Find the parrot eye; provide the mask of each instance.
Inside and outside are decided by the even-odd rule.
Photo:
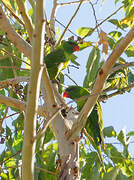
[[[73,91],[74,89],[74,87],[70,88],[70,91]]]

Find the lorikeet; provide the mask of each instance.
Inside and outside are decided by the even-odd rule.
[[[67,41],[65,41],[61,43],[61,45],[49,54],[48,55],[44,57],[44,61],[46,64],[47,69],[51,80],[57,79],[56,78],[60,72],[62,70],[68,66],[70,61],[70,60],[75,63],[78,64],[75,60],[76,56],[72,54],[74,53],[72,52],[79,51],[79,47],[75,41],[71,40]]]
[[[87,119],[86,127],[85,125],[86,130],[91,138],[89,139],[94,148],[97,150],[99,158],[103,166],[104,171],[105,169],[104,164],[101,153],[100,145],[102,142],[104,146],[104,141],[102,132],[103,124],[102,119],[101,108],[98,102],[97,102],[90,115]],[[67,88],[64,93],[63,96],[64,97],[73,99],[77,104],[77,108],[79,112],[80,111],[84,105],[87,99],[90,94],[89,90],[85,88],[78,86],[71,86]]]

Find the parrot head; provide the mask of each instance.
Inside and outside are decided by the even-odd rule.
[[[76,92],[74,92],[76,88],[74,87],[76,86],[72,87],[74,86],[69,86],[71,87],[66,88],[65,92],[63,93],[63,97],[66,98],[74,99],[73,98],[73,94]]]
[[[64,41],[63,43],[63,47],[66,53],[67,52],[69,54],[71,54],[76,51],[79,51],[80,49],[77,43],[78,42],[72,41],[74,40],[70,40],[68,41]]]
[[[68,98],[73,99],[73,100],[81,97],[87,95],[89,95],[89,91],[85,88],[78,86],[68,86],[70,87],[66,88],[63,94],[63,95],[64,98]]]

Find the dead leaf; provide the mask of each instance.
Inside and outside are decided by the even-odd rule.
[[[99,36],[100,39],[98,43],[99,43],[100,46],[102,44],[103,45],[102,49],[102,53],[103,52],[106,54],[108,54],[108,41],[107,34],[103,31],[101,29]]]

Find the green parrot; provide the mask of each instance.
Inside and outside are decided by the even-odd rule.
[[[58,75],[59,74],[61,70],[65,69],[69,64],[70,60],[77,65],[80,65],[75,61],[76,57],[73,53],[73,52],[78,51],[79,51],[79,47],[77,43],[75,41],[71,40],[68,41],[65,41],[61,43],[61,45],[49,54],[48,55],[44,57],[44,61],[46,64],[47,69],[51,80],[55,80]]]
[[[89,136],[87,136],[91,139],[89,139],[94,148],[97,150],[98,154],[98,156],[103,167],[103,168],[105,172],[105,168],[101,152],[100,144],[102,143],[104,145],[104,149],[105,147],[104,140],[102,131],[103,127],[102,117],[102,113],[100,104],[97,102],[94,107],[91,113],[87,119],[87,121],[85,127],[86,131],[88,132]],[[69,87],[65,89],[65,91],[63,95],[63,97],[68,98],[70,98],[76,102],[78,111],[80,111],[84,105],[87,99],[90,94],[89,90],[85,88],[78,86],[69,86]]]

